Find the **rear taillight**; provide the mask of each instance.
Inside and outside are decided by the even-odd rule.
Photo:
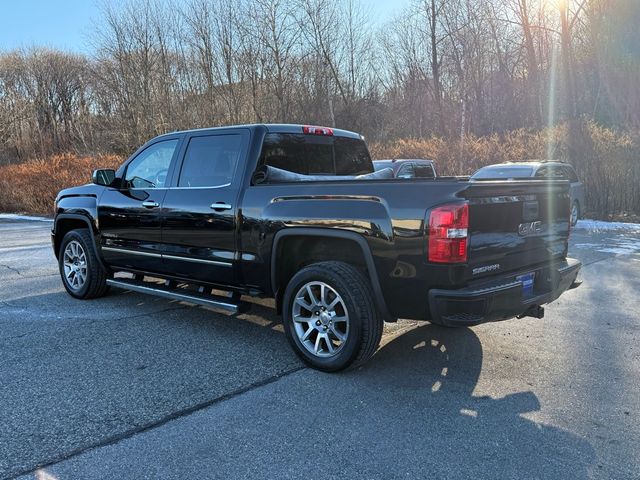
[[[333,129],[327,127],[311,126],[303,126],[303,133],[306,134],[318,135],[331,136],[334,134]]]
[[[469,219],[469,208],[467,203],[458,203],[437,207],[432,210],[429,217],[429,226],[428,259],[431,262],[442,263],[462,263],[467,261],[467,246]]]

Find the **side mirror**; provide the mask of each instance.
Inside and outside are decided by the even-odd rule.
[[[114,182],[115,178],[115,170],[111,169],[98,169],[93,172],[92,176],[92,180],[94,184],[105,186],[110,186]]]

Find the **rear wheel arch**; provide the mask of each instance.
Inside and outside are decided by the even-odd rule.
[[[281,230],[275,234],[273,243],[270,270],[270,276],[271,288],[275,298],[278,312],[281,312],[283,295],[289,280],[302,268],[311,264],[323,261],[342,261],[358,268],[370,282],[378,310],[386,321],[393,321],[397,320],[388,311],[371,251],[367,242],[361,235],[350,231],[313,228],[292,228]],[[289,255],[284,255],[285,249],[290,249],[295,254]]]

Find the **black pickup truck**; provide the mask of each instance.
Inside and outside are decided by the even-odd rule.
[[[306,363],[328,372],[364,362],[378,349],[384,322],[404,318],[424,320],[447,326],[467,326],[525,316],[543,317],[543,306],[574,286],[581,264],[567,255],[570,226],[569,184],[565,181],[534,180],[471,182],[455,178],[419,179],[394,179],[391,170],[375,171],[362,136],[338,129],[296,125],[250,125],[176,132],[154,138],[133,154],[118,170],[99,170],[93,173],[93,183],[61,191],[56,200],[52,241],[65,289],[75,298],[88,299],[104,295],[110,286],[157,295],[238,313],[248,306],[247,296],[272,297],[283,318],[285,332],[294,350]]]

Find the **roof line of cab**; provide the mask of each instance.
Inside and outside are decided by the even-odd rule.
[[[330,130],[333,136],[345,137],[359,139],[364,139],[364,137],[356,132],[330,127],[324,127],[299,124],[243,124],[239,125],[232,125],[216,127],[208,127],[197,129],[192,129],[168,132],[155,137],[156,138],[173,135],[212,131],[213,132],[242,128],[256,129],[261,127],[266,129],[268,133],[277,133],[302,134],[305,127],[310,127],[319,129]]]

